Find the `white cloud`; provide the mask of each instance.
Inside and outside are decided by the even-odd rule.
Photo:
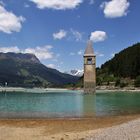
[[[70,56],[79,55],[83,55],[84,53],[84,51],[82,50],[80,50],[76,53],[72,52],[69,54]]]
[[[95,52],[95,55],[99,57],[104,57],[104,54],[103,53]]]
[[[73,9],[80,5],[83,1],[84,0],[29,0],[35,3],[39,9],[45,9],[45,8],[58,10]]]
[[[49,50],[53,47],[49,45],[48,45],[41,47],[39,46],[35,48],[26,48],[24,51],[24,53],[31,53],[36,55],[40,60],[44,60],[53,58],[53,52],[52,52]]]
[[[35,54],[37,57],[38,58],[41,60],[51,59],[54,58],[54,55],[52,51],[49,50],[52,49],[52,46],[48,45],[45,46],[41,47],[40,46],[33,48],[31,48],[21,49],[16,46],[14,47],[0,47],[0,52],[7,53],[8,52],[21,53],[19,52],[24,53],[28,53]]]
[[[29,4],[25,3],[24,6],[25,8],[29,8],[31,6]]]
[[[93,42],[99,42],[104,41],[107,37],[107,36],[106,32],[102,31],[94,31],[96,32],[92,32],[90,38]]]
[[[113,53],[112,52],[111,57],[114,57],[115,55],[115,53]]]
[[[72,29],[70,30],[72,34],[76,41],[81,41],[82,39],[82,33],[78,31]]]
[[[114,18],[119,17],[126,16],[128,12],[128,7],[129,9],[130,3],[126,0],[112,0],[108,2],[103,2],[100,7],[104,9],[104,11],[105,17],[110,18]]]
[[[70,55],[73,56],[76,54],[72,52],[71,51]]]
[[[95,3],[95,0],[89,0],[89,4],[91,5]]]
[[[104,54],[100,54],[97,56],[102,57],[104,56]]]
[[[79,50],[77,54],[79,55],[83,55],[84,51],[83,53],[83,50]]]
[[[48,64],[47,67],[51,68],[55,68],[56,66],[53,64]]]
[[[54,56],[52,61],[57,62],[58,62],[58,58],[62,55],[58,54],[54,54],[56,55]]]
[[[19,53],[20,51],[20,49],[16,46],[12,46],[14,47],[0,47],[0,52],[6,53],[10,52]]]
[[[1,4],[0,6],[0,31],[6,33],[10,34],[11,33],[15,31],[15,32],[19,32],[21,30],[22,26],[22,22],[26,21],[25,20],[25,18],[21,16],[17,17],[14,13],[10,12],[8,12]]]
[[[57,39],[60,40],[66,37],[68,41],[69,39],[69,41],[72,40],[79,41],[83,41],[83,33],[80,32],[71,28],[71,29],[67,31],[62,29],[61,28],[58,32],[54,33],[53,32],[53,37],[56,41]]]
[[[65,36],[66,38],[67,32],[66,31],[61,29],[59,32],[55,33],[53,33],[53,38],[55,39],[59,39],[60,40],[64,38]]]

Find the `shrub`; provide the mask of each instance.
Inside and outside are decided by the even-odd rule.
[[[115,86],[119,86],[120,84],[120,78],[117,78],[115,84]]]
[[[135,87],[140,87],[140,76],[138,76],[135,81]]]
[[[121,82],[120,85],[121,88],[126,87],[128,84],[129,83]]]

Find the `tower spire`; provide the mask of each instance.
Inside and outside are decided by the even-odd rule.
[[[86,49],[84,55],[85,56],[94,56],[94,51],[92,45],[93,47],[93,43],[92,40],[88,40]]]

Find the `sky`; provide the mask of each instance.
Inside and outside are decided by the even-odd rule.
[[[69,71],[73,69],[83,70],[83,54],[85,50],[87,43],[88,38],[93,41],[94,52],[96,55],[96,64],[99,68],[103,63],[112,58],[115,54],[124,49],[140,41],[140,0],[0,0],[0,52],[30,53],[34,53],[39,59],[43,64],[49,67],[57,69],[61,71]]]

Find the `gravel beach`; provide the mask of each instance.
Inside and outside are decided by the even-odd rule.
[[[89,137],[90,138],[85,138],[85,140],[140,140],[140,119],[136,119],[138,120],[131,121],[127,123],[122,124],[117,126],[112,126],[114,127],[107,128],[97,131],[96,132],[94,135]]]

